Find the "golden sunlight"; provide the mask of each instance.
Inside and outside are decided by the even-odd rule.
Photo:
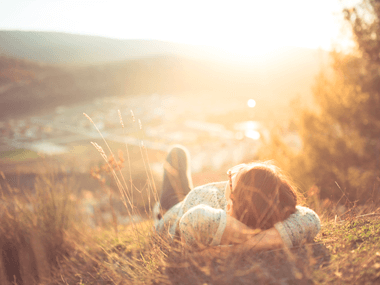
[[[248,107],[253,108],[256,106],[256,101],[253,99],[249,99],[247,102]]]
[[[248,130],[245,132],[245,136],[254,140],[256,140],[260,139],[260,135],[261,136],[259,132],[255,130]]]
[[[340,28],[339,20],[333,14],[342,9],[337,0],[304,1],[300,0],[280,1],[237,1],[233,5],[229,2],[193,0],[190,4],[186,2],[168,0],[164,1],[154,1],[150,0],[132,1],[111,0],[107,1],[94,1],[89,6],[87,0],[79,0],[63,4],[58,1],[37,0],[31,5],[16,5],[9,1],[7,5],[8,13],[0,11],[0,28],[10,29],[59,31],[85,35],[95,35],[120,39],[135,39],[158,40],[197,45],[215,47],[219,50],[227,52],[227,57],[236,58],[242,61],[251,58],[259,59],[273,50],[277,50],[285,46],[291,46],[330,49],[331,39],[336,38]],[[103,20],[99,22],[100,14]]]

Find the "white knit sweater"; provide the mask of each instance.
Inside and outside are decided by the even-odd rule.
[[[207,246],[213,246],[220,245],[221,238],[226,226],[226,208],[227,202],[224,196],[225,187],[227,182],[220,182],[203,185],[195,188],[190,191],[182,202],[178,203],[165,213],[162,219],[158,220],[155,226],[158,233],[163,234],[167,233],[172,238],[179,236],[185,241],[188,246],[195,247],[200,244]],[[310,241],[316,236],[320,229],[320,221],[318,215],[310,209],[305,207],[297,206],[296,212],[289,216],[285,221],[279,222],[274,226],[278,231],[285,245],[290,248],[299,245],[302,241],[306,240]]]

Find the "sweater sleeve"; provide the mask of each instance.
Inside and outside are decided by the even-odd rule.
[[[319,232],[321,227],[319,218],[317,214],[312,210],[308,208],[300,206],[296,206],[296,212],[291,215],[284,221],[275,224],[274,228],[275,227],[279,233],[285,245],[289,248],[293,247],[298,246],[304,241],[312,241]]]
[[[210,246],[219,245],[223,233],[225,229],[227,220],[225,211],[221,209],[215,209],[209,206],[203,204],[192,208],[184,214],[179,223],[179,226],[181,238],[186,244],[188,246],[194,249],[204,247]]]

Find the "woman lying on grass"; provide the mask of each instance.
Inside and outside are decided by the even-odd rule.
[[[208,184],[193,188],[190,174],[188,153],[182,146],[176,146],[169,152],[165,167],[162,192],[160,200],[155,206],[154,210],[156,231],[163,236],[167,234],[172,239],[179,237],[183,243],[192,249],[200,249],[212,246],[238,244],[240,248],[262,250],[278,248],[284,246],[289,248],[299,245],[305,240],[312,240],[320,230],[320,221],[318,215],[313,211],[305,207],[297,206],[297,194],[286,178],[277,167],[269,163],[254,163],[237,165],[228,171],[228,181]]]

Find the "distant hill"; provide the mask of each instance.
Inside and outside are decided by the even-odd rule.
[[[14,31],[0,31],[0,55],[3,55],[48,63],[71,64],[90,64],[133,59],[156,56],[169,55],[183,56],[195,58],[214,57],[223,57],[223,52],[214,48],[188,45],[155,40],[121,40],[95,36],[82,35],[54,32]]]
[[[131,40],[117,40],[98,37],[45,32],[0,31],[0,86],[0,119],[35,114],[62,105],[68,105],[91,100],[97,97],[157,93],[173,95],[186,92],[197,94],[205,91],[225,100],[230,100],[234,97],[253,98],[264,107],[270,109],[272,105],[285,106],[290,99],[298,95],[306,102],[311,103],[311,86],[322,65],[327,62],[327,52],[301,48],[287,48],[272,52],[250,64],[235,63],[223,58],[223,53],[217,50],[157,41]]]
[[[104,64],[81,66],[61,66],[2,56],[0,60],[0,119],[36,114],[43,111],[49,111],[53,108],[60,105],[70,105],[90,101],[98,97],[147,94],[157,93],[174,95],[185,92],[192,92],[195,96],[204,91],[219,95],[226,98],[228,95],[245,94],[254,90],[258,81],[246,73],[235,70],[226,70],[226,67],[221,65],[216,67],[213,63],[173,56],[160,56],[148,58],[115,62]]]

